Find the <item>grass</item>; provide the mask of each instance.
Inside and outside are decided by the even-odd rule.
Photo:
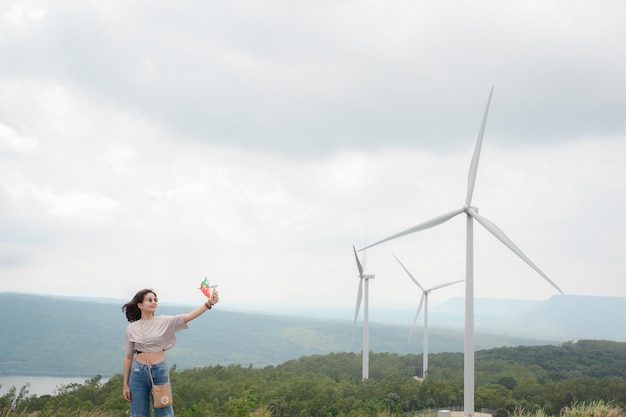
[[[587,404],[581,403],[576,404],[571,407],[567,407],[561,411],[561,417],[622,417],[626,415],[624,409],[616,407],[609,403],[606,403],[602,401],[598,401]]]
[[[626,410],[609,403],[602,401],[587,403],[577,403],[563,409],[558,417],[622,417],[626,417]],[[106,411],[81,411],[79,410],[69,414],[66,410],[52,415],[49,417],[109,417]],[[512,413],[511,417],[557,417],[548,415],[542,409],[533,413],[520,409]],[[9,410],[0,410],[0,417],[38,417],[40,413],[16,412]],[[264,408],[250,412],[249,417],[272,417],[270,411]],[[379,412],[377,417],[396,417],[394,414],[387,412]]]
[[[561,410],[559,417],[626,417],[626,412],[621,408],[607,402],[601,401],[586,403],[583,402],[574,404]],[[553,417],[555,416],[550,416],[543,410],[539,410],[533,413],[527,412],[522,409],[514,412],[511,417]]]
[[[57,412],[50,417],[110,417],[110,414],[108,414],[104,411],[82,411],[78,410],[78,411],[68,413],[67,411]],[[0,410],[0,417],[36,417],[40,416],[40,412],[16,412],[8,410]]]

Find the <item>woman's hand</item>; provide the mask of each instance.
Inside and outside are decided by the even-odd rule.
[[[210,300],[209,300],[211,305],[215,305],[218,301],[219,303],[219,294],[217,290],[215,288],[212,292]]]
[[[129,388],[128,387],[124,387],[123,390],[123,396],[126,401],[129,402],[131,401],[131,393]]]

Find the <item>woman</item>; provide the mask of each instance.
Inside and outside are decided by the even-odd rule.
[[[132,300],[123,306],[122,310],[130,323],[126,330],[124,346],[125,355],[124,362],[123,397],[131,403],[130,415],[134,417],[150,417],[150,409],[152,384],[150,372],[155,385],[162,385],[168,381],[168,371],[164,352],[173,347],[176,342],[175,333],[188,328],[187,323],[193,320],[212,308],[219,300],[219,296],[216,290],[212,291],[211,298],[204,304],[188,313],[174,316],[155,316],[158,302],[156,293],[150,289],[143,289],[135,294]],[[164,408],[155,408],[155,417],[174,416],[172,406]]]

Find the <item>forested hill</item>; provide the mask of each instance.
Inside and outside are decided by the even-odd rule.
[[[8,293],[0,293],[0,375],[92,376],[98,374],[106,377],[119,373],[122,367],[124,330],[127,324],[119,303]],[[362,333],[359,325],[352,343],[352,321],[344,321],[237,313],[217,308],[190,325],[190,329],[177,333],[178,344],[168,353],[168,361],[181,369],[217,365],[237,365],[260,367],[279,364],[302,356],[338,352],[361,352]],[[422,335],[418,328],[408,342],[409,326],[370,323],[370,351],[398,354],[422,353]],[[560,341],[478,333],[475,338],[477,350],[506,346],[559,344]],[[461,352],[463,348],[463,330],[446,331],[434,327],[429,330],[429,349],[430,353],[445,352]],[[159,314],[177,314],[189,311],[189,307],[160,305]]]
[[[547,379],[553,381],[560,381],[572,378],[601,378],[616,377],[622,379],[626,373],[626,343],[620,342],[589,340],[581,340],[577,342],[566,342],[560,345],[503,347],[487,349],[476,352],[476,379],[479,385],[506,376],[521,380],[528,378]],[[351,379],[357,381],[360,377],[360,356],[333,354],[324,356],[315,355],[288,361],[278,366],[277,369],[299,374],[312,373],[322,373],[335,380]],[[421,355],[375,354],[370,362],[370,378],[377,379],[400,375],[409,376],[413,375],[421,360]],[[445,379],[449,377],[463,381],[463,352],[444,352],[429,355],[428,375],[434,379]]]
[[[257,368],[238,365],[225,366],[217,365],[181,370],[171,366],[171,376],[176,414],[184,417],[213,415],[236,416],[303,416],[310,417],[351,416],[436,415],[436,409],[462,406],[464,395],[463,353],[432,353],[427,378],[422,380],[413,377],[420,373],[421,355],[399,355],[391,353],[371,353],[370,358],[370,373],[366,384],[361,379],[361,354],[344,352],[300,357],[275,366]],[[477,352],[475,371],[475,410],[488,411],[495,417],[520,416],[605,416],[622,417],[624,413],[616,413],[626,405],[626,360],[626,343],[621,342],[581,340],[560,345],[529,346],[494,348]],[[121,417],[128,415],[128,405],[121,396],[122,376],[118,373],[103,384],[99,375],[87,380],[84,385],[73,384],[60,388],[58,396],[28,397],[26,387],[14,389],[0,398],[0,416],[4,406],[30,412],[59,410],[54,416],[78,415],[77,409],[94,416]],[[565,409],[582,403],[588,411]]]
[[[122,346],[127,322],[121,310],[121,303],[8,293],[0,293],[0,375],[92,376],[98,374],[107,377],[120,372],[123,358]],[[181,369],[214,365],[237,365],[260,367],[279,364],[302,356],[335,352],[361,352],[362,326],[357,327],[353,343],[352,338],[352,320],[311,319],[230,312],[216,307],[210,313],[191,323],[189,329],[177,333],[178,344],[168,353],[168,361]],[[409,326],[370,323],[370,351],[400,354],[421,353],[423,338],[418,329],[408,341]],[[461,352],[463,348],[463,330],[445,331],[434,327],[429,330],[429,352]],[[500,346],[537,345],[559,343],[554,341],[476,333],[476,349],[483,349]],[[188,311],[190,307],[160,305],[158,314],[180,314]]]

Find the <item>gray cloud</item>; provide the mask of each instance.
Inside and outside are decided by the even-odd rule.
[[[137,2],[131,5],[114,4],[108,12],[100,6],[70,2],[62,6],[50,5],[44,18],[20,35],[9,34],[0,49],[5,57],[2,73],[24,76],[30,74],[76,85],[90,94],[98,94],[132,111],[144,114],[181,138],[304,155],[318,155],[353,147],[375,150],[394,145],[440,150],[460,147],[475,135],[489,88],[497,86],[489,132],[504,144],[562,141],[595,133],[610,135],[623,133],[626,104],[623,76],[626,70],[619,40],[625,35],[618,18],[624,7],[618,2],[603,2],[590,5],[553,2],[547,8],[485,2],[470,6],[460,2],[442,9],[405,2],[392,5],[324,2],[300,6],[278,1],[259,5],[253,2],[198,2],[182,9],[165,2]]]
[[[88,278],[110,282],[108,297],[131,293],[139,286],[161,287],[177,300],[193,300],[188,288],[173,284],[173,277],[190,277],[214,275],[232,302],[248,305],[263,299],[298,305],[311,301],[311,283],[333,290],[329,299],[344,306],[353,302],[356,283],[351,246],[380,238],[463,204],[469,160],[490,88],[495,86],[475,196],[477,205],[568,292],[615,295],[626,291],[615,279],[625,272],[618,249],[625,231],[619,215],[624,209],[625,60],[621,51],[626,30],[621,22],[626,7],[619,1],[524,3],[491,1],[436,4],[410,2],[376,3],[324,1],[304,4],[285,1],[190,2],[183,8],[166,1],[100,2],[14,2],[0,7],[0,97],[0,225],[4,231],[0,259],[12,284],[3,281],[0,290],[33,290],[82,294],[94,291]],[[376,294],[389,305],[412,303],[412,292],[402,291],[392,250],[428,280],[451,280],[463,273],[463,226],[456,224],[370,252],[368,265],[377,273]],[[552,292],[488,236],[477,236],[477,267],[484,278],[476,284],[479,295],[547,298]],[[584,280],[593,275],[594,288]]]

